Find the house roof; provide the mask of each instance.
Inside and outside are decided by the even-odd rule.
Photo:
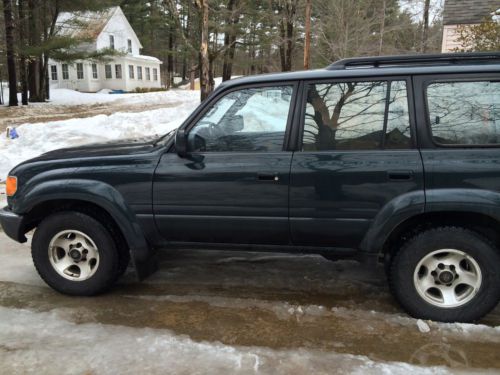
[[[113,7],[100,11],[72,12],[64,12],[59,15],[56,24],[57,32],[58,34],[77,38],[83,38],[92,40],[96,40],[107,24],[119,7]]]
[[[443,21],[444,25],[469,24],[475,24],[479,23],[493,12],[500,8],[500,0],[445,0],[444,8]]]

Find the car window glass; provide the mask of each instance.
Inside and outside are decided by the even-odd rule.
[[[346,82],[309,85],[308,89],[303,138],[303,151],[331,150],[363,150],[391,148],[396,149],[410,148],[410,130],[406,81],[374,81],[372,82]]]
[[[477,145],[500,144],[500,82],[482,81],[478,82],[449,82],[431,83],[427,89],[427,97],[432,135],[435,142],[440,144],[457,145]]]
[[[225,151],[262,152],[281,151],[283,147],[284,137],[287,125],[293,89],[293,86],[274,86],[276,87],[249,88],[231,92],[216,102],[188,133],[188,149],[192,152],[218,152]]]

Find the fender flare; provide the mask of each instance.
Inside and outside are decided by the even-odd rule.
[[[425,194],[423,190],[419,190],[404,194],[393,199],[386,204],[379,212],[372,222],[368,230],[360,244],[360,251],[368,253],[376,253],[380,251],[394,229],[400,224],[412,217],[421,214],[425,212]]]
[[[426,213],[471,213],[483,215],[495,220],[500,223],[500,193],[479,189],[429,189],[424,192],[418,191],[405,194],[392,200],[385,205],[375,218],[360,245],[361,251],[369,253],[375,253],[380,251],[388,238],[399,225],[415,216]]]
[[[16,200],[12,210],[19,213],[26,213],[30,211],[36,206],[42,203],[54,200],[73,200],[92,203],[106,211],[113,219],[120,229],[129,247],[133,263],[140,279],[145,278],[156,270],[154,253],[148,243],[135,215],[119,192],[112,186],[100,181],[81,179],[70,179],[66,180],[56,180],[46,181],[29,187],[20,195],[24,198]]]

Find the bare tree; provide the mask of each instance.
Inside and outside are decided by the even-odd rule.
[[[312,0],[306,0],[305,23],[305,32],[304,55],[304,69],[307,70],[310,68],[310,55],[311,33],[311,22],[312,4]]]

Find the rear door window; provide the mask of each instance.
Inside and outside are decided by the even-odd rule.
[[[307,101],[305,115],[302,151],[347,150],[406,149],[411,148],[410,125],[406,81],[396,81],[342,82],[310,84],[307,90]]]
[[[467,145],[471,146],[490,145],[500,145],[500,82],[490,81],[472,81],[462,82],[456,81],[454,82],[436,82],[428,84],[426,92],[430,126],[434,142],[443,145]]]

